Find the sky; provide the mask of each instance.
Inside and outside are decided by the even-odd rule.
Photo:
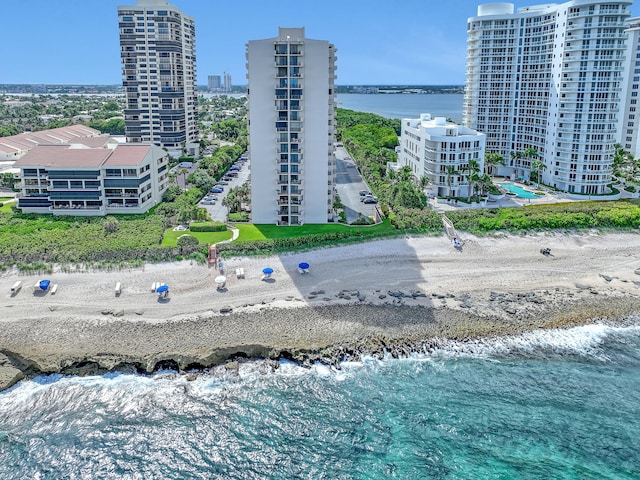
[[[246,85],[245,45],[248,40],[276,37],[279,27],[305,27],[306,37],[331,41],[338,49],[337,84],[434,85],[464,85],[466,46],[466,19],[476,15],[479,2],[471,0],[234,0],[171,0],[172,4],[196,20],[196,46],[198,85],[206,85],[208,75],[230,72],[233,85]],[[122,83],[118,31],[117,6],[136,5],[134,0],[2,0],[3,46],[0,52],[0,84],[26,83],[35,84],[118,84]],[[516,7],[547,3],[542,1],[513,1]],[[640,16],[640,4],[630,6],[631,16]]]

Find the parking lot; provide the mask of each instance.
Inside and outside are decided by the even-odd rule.
[[[215,203],[209,205],[202,202],[198,205],[205,208],[206,207],[213,221],[227,222],[227,218],[228,210],[226,206],[222,205],[222,200],[226,195],[230,188],[238,187],[249,180],[250,173],[249,172],[249,162],[248,160],[242,163],[237,164],[242,166],[240,171],[238,171],[238,176],[228,181],[228,185],[223,185],[224,189],[223,193],[218,193],[214,194],[216,198]]]
[[[355,164],[346,151],[343,146],[338,146],[335,153],[336,157],[336,186],[337,192],[343,204],[347,223],[357,220],[360,214],[366,217],[375,217],[376,204],[366,204],[361,201],[360,191],[369,191],[369,187],[364,182]]]

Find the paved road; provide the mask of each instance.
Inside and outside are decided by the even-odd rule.
[[[222,193],[215,194],[218,198],[216,201],[215,205],[206,205],[200,204],[200,206],[207,208],[212,220],[216,221],[227,222],[228,207],[222,205],[222,200],[231,188],[237,187],[249,180],[249,161],[242,163],[242,168],[237,176],[224,187],[224,192]]]
[[[336,186],[337,192],[344,206],[345,215],[348,223],[355,221],[358,217],[359,213],[366,217],[371,217],[375,215],[375,204],[365,204],[361,202],[359,193],[362,189],[369,191],[369,187],[364,182],[355,164],[343,147],[336,147]]]

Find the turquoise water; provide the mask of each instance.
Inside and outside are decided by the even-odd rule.
[[[338,371],[318,365],[309,370],[285,361],[275,373],[268,373],[261,362],[245,362],[236,376],[219,367],[192,379],[169,372],[153,376],[117,375],[82,378],[51,376],[21,383],[0,396],[0,479],[154,479],[158,478],[255,479],[639,479],[640,468],[640,327],[616,328],[596,325],[563,331],[551,331],[481,342],[444,344],[438,351],[405,359],[371,359],[346,364]]]
[[[539,198],[540,196],[521,187],[514,184],[508,183],[501,183],[500,186],[505,189],[521,198],[526,198],[530,199],[535,198]]]
[[[430,113],[436,116],[442,116],[453,119],[458,122],[462,122],[463,94],[338,94],[336,100],[338,107],[364,112],[372,113],[389,118],[418,118],[420,113]]]

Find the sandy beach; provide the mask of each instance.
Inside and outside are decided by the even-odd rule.
[[[445,237],[416,237],[386,240],[266,258],[224,258],[223,267],[227,281],[224,289],[215,289],[216,269],[188,262],[148,265],[143,268],[111,272],[55,273],[38,276],[9,272],[0,276],[2,295],[0,302],[0,388],[5,388],[23,377],[43,372],[85,373],[111,369],[152,371],[165,365],[182,369],[211,366],[237,356],[295,359],[304,362],[319,360],[330,363],[362,353],[405,352],[411,349],[426,349],[438,339],[456,339],[513,334],[540,328],[563,327],[601,320],[618,321],[640,313],[640,235],[587,233],[524,236],[464,237],[462,250],[455,250]],[[34,292],[33,285],[42,277],[58,285],[56,294]],[[150,290],[154,281],[170,285],[170,296],[163,300]],[[21,291],[12,297],[10,287],[19,279],[24,283]],[[299,274],[297,264],[304,261],[310,263],[310,273]],[[271,279],[260,279],[265,266],[275,269]],[[244,268],[245,278],[236,278],[235,268]],[[121,282],[122,294],[115,296],[115,284]],[[539,253],[542,247],[551,248],[551,256]]]

